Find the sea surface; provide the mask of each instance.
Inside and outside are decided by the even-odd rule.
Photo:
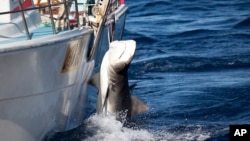
[[[115,120],[113,116],[92,115],[84,121],[82,126],[65,134],[59,134],[50,140],[65,141],[178,141],[215,141],[220,140],[225,141],[229,141],[229,125],[236,124],[250,124],[250,0],[142,0],[138,1],[130,0],[126,0],[126,3],[129,8],[124,34],[124,39],[134,39],[137,43],[137,48],[135,56],[129,70],[129,79],[130,83],[135,85],[131,92],[146,103],[151,109],[147,112],[139,115],[124,124]]]

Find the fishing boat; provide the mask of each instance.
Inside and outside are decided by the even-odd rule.
[[[121,39],[124,27],[127,8],[123,0],[6,0],[1,1],[0,12],[0,141],[37,141],[42,140],[50,133],[70,130],[80,125],[84,118],[84,110],[87,105],[87,100],[88,82],[93,73],[98,71],[103,57],[108,48],[111,41]]]

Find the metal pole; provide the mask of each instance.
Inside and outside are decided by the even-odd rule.
[[[64,5],[66,17],[68,24],[68,30],[70,30],[70,25],[69,16],[68,9],[68,5],[66,1],[67,0],[64,0]]]
[[[89,60],[90,60],[94,59],[96,52],[96,48],[98,47],[101,34],[105,25],[107,19],[108,13],[109,15],[108,11],[111,5],[111,3],[109,0],[108,2],[107,6],[108,5],[105,11],[104,16],[102,16],[101,23],[100,23],[98,28],[96,37],[95,37],[94,41],[90,54]]]
[[[49,5],[49,9],[51,22],[52,26],[53,34],[56,34],[55,25],[52,11],[51,4],[51,0],[47,0]]]
[[[31,39],[28,28],[27,24],[24,13],[22,5],[21,0],[18,0],[19,4],[19,8],[21,11],[22,18],[24,26],[26,32],[27,40],[30,40]]]
[[[80,25],[79,17],[78,8],[78,4],[77,0],[75,0],[75,4],[76,14],[77,23],[77,27],[81,27],[80,26],[79,23]]]

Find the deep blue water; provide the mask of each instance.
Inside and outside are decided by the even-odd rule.
[[[126,127],[122,127],[121,123],[117,122],[111,117],[93,116],[85,121],[81,127],[65,135],[58,135],[56,140],[99,140],[109,141],[112,140],[128,141],[141,140],[162,140],[160,141],[175,140],[184,141],[189,140],[193,141],[200,140],[229,140],[229,125],[234,124],[250,124],[250,7],[250,0],[181,0],[144,0],[138,1],[126,0],[126,3],[129,7],[124,35],[124,39],[134,39],[137,43],[137,48],[134,60],[131,65],[129,71],[129,78],[131,83],[135,83],[137,85],[132,89],[132,93],[144,101],[151,109],[147,112],[137,116],[127,123]]]

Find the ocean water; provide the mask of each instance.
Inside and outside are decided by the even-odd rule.
[[[129,77],[130,83],[136,84],[131,92],[146,103],[150,107],[149,111],[136,116],[124,124],[117,121],[111,116],[96,115],[94,114],[84,121],[82,126],[69,132],[55,135],[49,140],[54,141],[124,141],[199,141],[229,140],[229,125],[234,124],[250,124],[250,7],[250,0],[170,0],[143,0],[139,1],[125,0],[129,10],[127,17],[124,35],[124,39],[134,39],[137,43],[137,48],[135,56],[129,70]]]

